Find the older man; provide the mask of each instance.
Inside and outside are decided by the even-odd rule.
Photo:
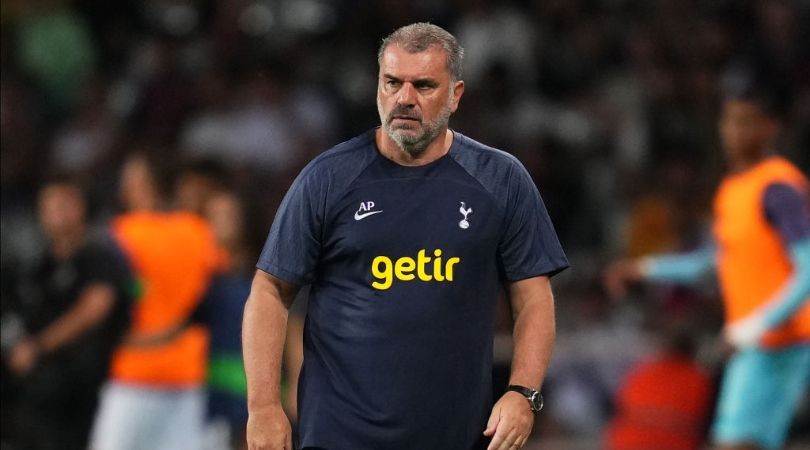
[[[420,23],[400,28],[383,40],[379,53],[378,106],[382,126],[332,148],[311,162],[294,181],[278,213],[259,261],[245,313],[243,331],[249,407],[248,442],[251,449],[292,449],[290,425],[282,410],[278,392],[280,361],[288,308],[299,285],[311,284],[305,335],[305,354],[299,389],[299,447],[331,449],[503,449],[523,447],[541,405],[540,389],[554,341],[554,309],[549,277],[568,266],[538,191],[523,166],[515,158],[448,129],[449,118],[457,109],[464,90],[461,72],[463,50],[453,36],[436,25]],[[509,391],[492,406],[491,380],[494,307],[503,282],[507,288],[515,315],[515,346]]]

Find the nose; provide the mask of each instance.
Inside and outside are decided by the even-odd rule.
[[[404,83],[399,91],[398,103],[403,106],[411,106],[415,105],[416,101],[416,91],[414,87],[411,83]]]

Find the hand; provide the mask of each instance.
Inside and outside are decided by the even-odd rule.
[[[757,346],[767,330],[767,328],[761,315],[757,314],[735,322],[726,326],[724,330],[724,336],[727,342],[736,348],[748,348]]]
[[[290,422],[280,404],[260,412],[251,412],[248,419],[246,433],[248,448],[250,450],[292,450],[292,434]]]
[[[493,437],[487,450],[515,450],[523,447],[531,433],[534,422],[534,414],[526,398],[519,393],[511,391],[504,394],[493,407],[484,435]]]
[[[604,269],[602,276],[602,281],[609,297],[613,300],[619,300],[626,296],[627,292],[627,285],[632,282],[637,282],[643,278],[643,265],[640,260],[628,259],[623,259],[614,262]]]
[[[38,348],[35,342],[29,338],[23,338],[15,344],[11,352],[8,364],[12,372],[19,376],[23,376],[30,372],[36,364],[39,354]]]

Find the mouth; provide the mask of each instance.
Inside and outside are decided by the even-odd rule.
[[[398,120],[420,122],[420,119],[416,117],[412,116],[404,115],[396,115],[392,116],[391,121]]]

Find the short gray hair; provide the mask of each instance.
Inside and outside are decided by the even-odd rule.
[[[392,44],[398,45],[410,53],[419,53],[425,51],[434,46],[439,47],[445,51],[447,58],[446,65],[453,81],[461,80],[464,50],[453,35],[441,27],[430,23],[420,22],[401,27],[383,39],[378,52],[378,66],[382,64],[383,53],[388,46]]]

